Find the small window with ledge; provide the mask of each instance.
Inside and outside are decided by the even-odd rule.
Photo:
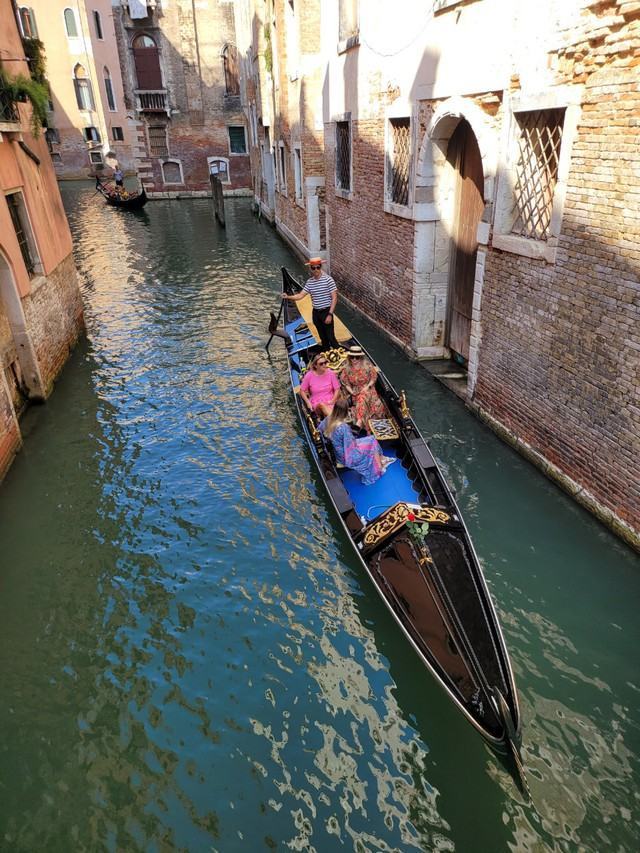
[[[229,149],[231,154],[246,154],[247,150],[246,135],[244,126],[228,126],[229,142]]]
[[[101,137],[99,132],[97,128],[93,126],[89,126],[84,128],[83,132],[84,136],[86,142],[99,143],[101,142]]]
[[[229,162],[227,158],[219,157],[208,157],[207,160],[208,164],[209,174],[219,178],[222,183],[230,183],[230,175]]]
[[[184,183],[183,179],[181,162],[177,160],[165,160],[162,164],[163,183],[179,185]]]
[[[119,126],[113,126],[111,130],[112,130],[112,141],[124,141],[123,127]]]

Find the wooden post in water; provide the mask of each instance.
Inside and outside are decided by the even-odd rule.
[[[222,184],[220,178],[211,172],[210,179],[214,204],[214,208],[215,216],[221,226],[226,227],[225,219],[224,198]]]

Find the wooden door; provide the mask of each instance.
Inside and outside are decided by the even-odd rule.
[[[453,352],[467,361],[469,356],[469,348],[477,250],[477,228],[484,210],[483,189],[484,182],[481,156],[475,136],[468,122],[461,120],[450,140],[446,157],[457,173],[453,227],[453,234],[449,281],[447,336],[446,344]]]
[[[133,51],[138,90],[159,90],[163,88],[163,84],[159,56],[159,52],[157,47],[151,38],[144,36],[137,38],[134,43]]]

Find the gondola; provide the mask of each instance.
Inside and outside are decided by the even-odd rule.
[[[376,388],[386,407],[386,416],[370,424],[386,456],[395,456],[400,464],[392,464],[374,485],[364,486],[356,473],[337,465],[331,446],[318,429],[318,423],[297,392],[313,355],[319,351],[319,339],[311,320],[310,297],[298,301],[283,300],[283,329],[272,314],[269,332],[284,338],[292,387],[301,427],[333,506],[360,562],[396,621],[428,670],[471,724],[497,752],[512,756],[523,780],[520,752],[521,718],[512,669],[498,619],[462,515],[436,461],[410,414],[404,392],[398,394],[380,370]],[[331,367],[338,372],[346,358],[346,347],[362,345],[336,317],[335,330],[339,346],[324,353]],[[284,293],[300,292],[301,284],[283,267]],[[429,528],[424,534],[416,529],[425,522]]]
[[[147,197],[144,189],[136,193],[127,193],[125,198],[116,190],[115,186],[109,182],[101,181],[99,177],[96,177],[96,190],[101,193],[108,205],[124,209],[131,210],[141,209],[147,203]]]

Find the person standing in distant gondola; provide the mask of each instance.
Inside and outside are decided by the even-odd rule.
[[[313,303],[312,320],[318,332],[323,350],[339,347],[334,331],[334,313],[337,301],[338,293],[336,284],[333,278],[322,270],[323,259],[316,257],[310,259],[307,264],[311,271],[311,275],[300,292],[296,294],[288,294],[282,293],[282,298],[297,301],[309,294]]]
[[[114,171],[114,177],[115,185],[122,188],[124,186],[123,181],[123,173],[118,164]]]

